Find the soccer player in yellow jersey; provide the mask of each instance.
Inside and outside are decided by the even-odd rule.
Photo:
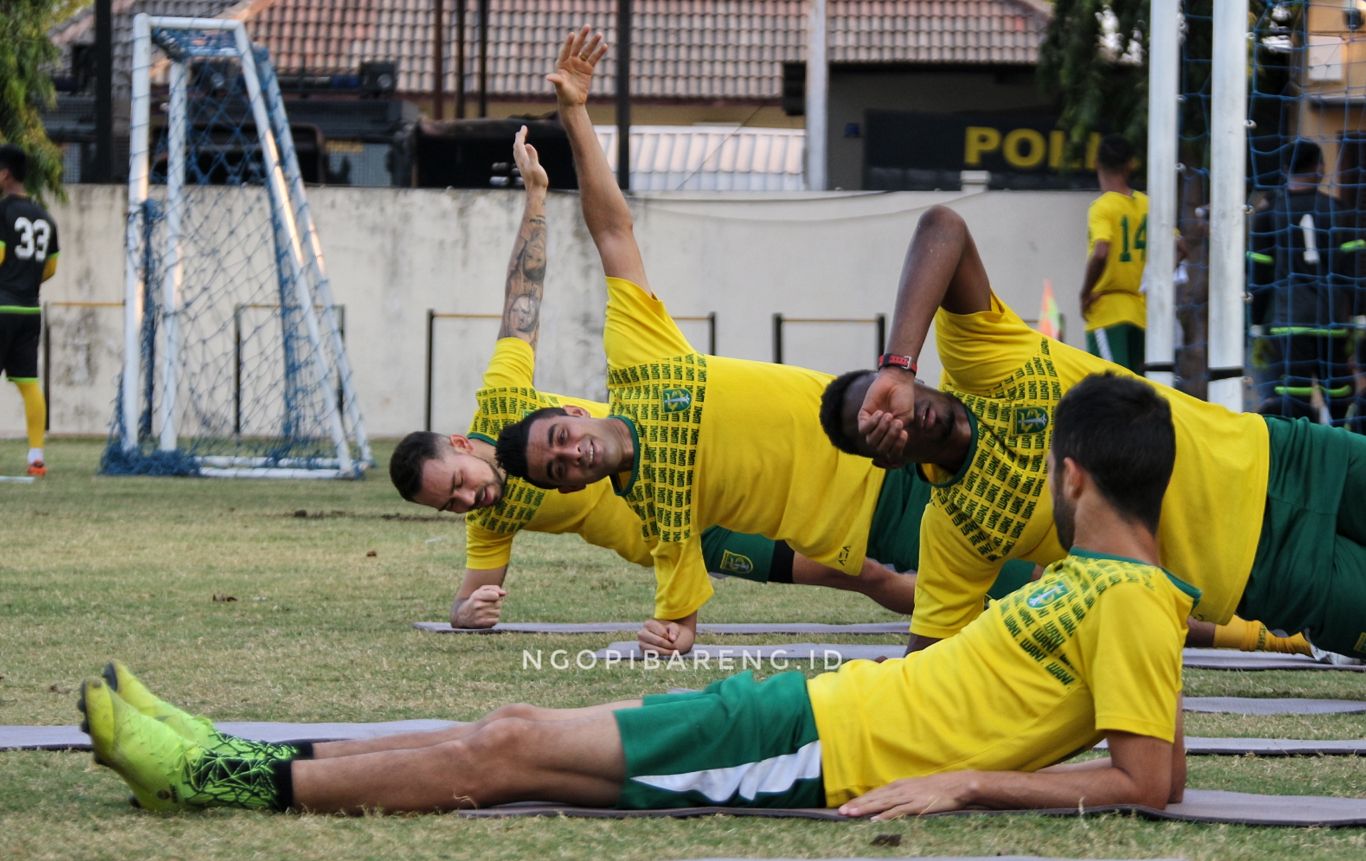
[[[927,651],[881,663],[855,661],[809,680],[794,670],[758,682],[749,672],[718,681],[703,691],[660,695],[575,709],[506,706],[471,724],[425,733],[287,747],[235,740],[155,697],[119,663],[83,684],[80,702],[96,761],[117,771],[140,798],[162,808],[230,807],[327,812],[428,812],[536,800],[635,810],[713,805],[782,808],[831,807],[848,816],[889,818],[965,808],[1062,808],[1134,803],[1160,809],[1182,797],[1186,777],[1180,708],[1182,635],[1198,593],[1158,566],[1157,527],[1176,446],[1169,407],[1154,389],[1130,378],[1096,377],[1075,387],[1057,408],[1049,472],[1059,535],[1072,552],[1035,581],[996,603],[955,638]],[[1078,763],[1062,762],[1104,738],[1110,757]],[[594,57],[585,30],[566,45],[586,62]]]
[[[608,297],[604,333],[612,416],[600,419],[575,406],[535,412],[500,432],[497,457],[507,472],[541,487],[571,491],[610,485],[639,518],[639,527],[650,542],[657,584],[654,612],[637,638],[645,649],[667,652],[687,652],[694,640],[698,610],[712,594],[706,563],[708,530],[718,526],[781,541],[813,563],[839,572],[834,581],[874,596],[910,585],[906,578],[892,576],[871,558],[904,570],[918,562],[918,523],[927,491],[911,470],[881,470],[866,460],[833,451],[822,437],[818,420],[820,394],[831,377],[811,370],[700,354],[689,343],[650,288],[634,237],[630,211],[596,138],[585,104],[594,66],[567,57],[554,76],[561,118],[574,153],[585,220],[605,269]]]
[[[547,260],[544,206],[549,180],[523,127],[516,135],[513,154],[526,190],[523,217],[509,265],[500,335],[477,396],[478,408],[466,436],[415,431],[398,444],[390,462],[390,477],[403,498],[443,511],[466,514],[467,569],[451,608],[450,623],[457,627],[486,628],[498,623],[507,592],[504,587],[513,541],[518,532],[574,533],[594,545],[612,550],[631,563],[650,567],[655,540],[643,534],[634,511],[605,482],[574,495],[551,494],[518,478],[506,478],[494,463],[494,443],[502,427],[537,409],[568,405],[599,418],[608,414],[607,404],[538,391],[534,386],[535,353]],[[712,572],[759,581],[828,586],[861,592],[897,612],[908,613],[913,606],[914,576],[889,571],[873,559],[866,560],[867,577],[853,577],[795,554],[787,544],[714,526],[701,535],[706,568]],[[913,547],[903,552],[888,551],[888,561],[902,569],[913,568],[916,558]],[[928,496],[927,488],[917,482],[917,515]]]
[[[1097,154],[1097,175],[1102,193],[1088,209],[1088,257],[1081,294],[1081,307],[1085,319],[1087,348],[1092,354],[1140,373],[1144,365],[1146,302],[1141,288],[1146,256],[1148,200],[1146,195],[1131,188],[1129,182],[1134,155],[1132,145],[1120,135],[1108,135],[1101,141]]]
[[[912,649],[955,634],[981,612],[983,594],[1001,560],[1025,558],[1044,565],[1063,556],[1044,486],[1044,460],[1050,445],[1058,400],[1084,376],[1116,367],[1032,330],[994,294],[964,220],[948,208],[934,207],[922,217],[908,251],[884,368],[857,378],[865,393],[838,395],[846,422],[835,443],[893,463],[918,462],[935,487],[922,522],[916,605],[911,624]],[[1366,505],[1366,438],[1322,425],[1235,413],[1159,385],[1171,405],[1177,438],[1176,466],[1158,535],[1163,563],[1179,571],[1203,592],[1196,618],[1223,624],[1235,613],[1289,632],[1303,632],[1320,649],[1361,657],[1366,651]],[[944,372],[940,391],[917,383],[912,369],[932,320]]]

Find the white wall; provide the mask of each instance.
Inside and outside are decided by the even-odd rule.
[[[967,218],[998,294],[1028,320],[1037,316],[1043,279],[1050,279],[1068,324],[1068,341],[1079,344],[1083,334],[1076,299],[1084,265],[1086,192],[986,192],[966,195],[935,193],[780,195],[659,194],[632,200],[637,232],[653,287],[676,315],[718,314],[718,353],[771,361],[773,312],[808,317],[890,317],[903,254],[920,212],[934,203],[950,203]],[[423,424],[427,311],[499,314],[508,253],[520,216],[520,195],[505,191],[445,191],[318,188],[310,191],[336,299],[346,306],[346,338],[368,429],[374,436],[398,436]],[[555,194],[549,202],[549,256],[537,384],[548,391],[605,396],[600,340],[604,291],[595,254],[578,215],[576,194]],[[52,312],[51,424],[53,434],[103,434],[108,427],[121,352],[121,311],[106,308],[56,308]],[[62,247],[58,274],[43,290],[44,301],[119,301],[122,297],[124,194],[120,187],[72,186],[68,203],[55,207]],[[434,425],[437,430],[463,430],[498,326],[495,320],[437,321]],[[873,325],[788,326],[785,336],[785,361],[833,372],[871,365],[875,355]],[[0,405],[0,435],[22,435],[22,408],[16,393]],[[700,349],[707,347],[705,323],[683,323],[682,328]],[[928,354],[922,362],[922,378],[937,380],[939,364]]]

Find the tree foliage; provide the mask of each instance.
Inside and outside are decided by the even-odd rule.
[[[23,148],[30,157],[30,168],[26,183],[30,193],[40,197],[47,191],[64,200],[65,194],[62,185],[62,152],[47,138],[40,113],[56,101],[51,73],[60,54],[48,35],[51,28],[85,3],[72,0],[5,0],[0,6],[0,142],[13,143]]]

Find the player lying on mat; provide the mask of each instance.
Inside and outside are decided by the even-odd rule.
[[[96,760],[122,774],[143,806],[158,809],[224,806],[326,812],[439,811],[531,800],[628,809],[720,805],[787,808],[834,806],[847,815],[892,817],[968,807],[1051,808],[1131,802],[1160,808],[1181,798],[1185,780],[1180,711],[1181,641],[1197,592],[1159,567],[1155,531],[1176,447],[1169,408],[1153,388],[1130,378],[1097,377],[1080,384],[1059,404],[1049,469],[1060,538],[1073,550],[1037,580],[995,603],[957,637],[919,655],[882,662],[857,661],[811,679],[792,671],[757,682],[749,672],[719,681],[700,692],[669,694],[578,709],[500,708],[473,724],[435,732],[290,747],[231,739],[152,696],[118,663],[82,685],[81,704]],[[1053,765],[1105,738],[1111,758],[1075,764]],[[581,35],[569,44],[582,57]]]
[[[516,135],[512,152],[525,186],[524,212],[509,264],[499,337],[476,398],[478,406],[467,435],[414,432],[400,442],[390,461],[390,477],[403,498],[439,510],[466,514],[467,570],[451,608],[450,623],[458,627],[490,627],[498,622],[506,593],[504,584],[515,536],[522,530],[552,533],[576,533],[592,544],[612,550],[631,563],[650,566],[656,541],[643,535],[634,511],[604,483],[574,495],[547,492],[518,478],[506,478],[494,459],[494,442],[502,427],[541,407],[571,406],[593,416],[607,416],[607,404],[538,391],[534,386],[535,353],[547,265],[545,201],[550,181],[522,127]],[[865,559],[855,578],[794,553],[786,543],[713,526],[701,536],[707,571],[759,581],[820,585],[860,592],[895,612],[909,614],[913,607],[914,574],[901,575],[872,558]],[[915,547],[887,546],[885,561],[900,570],[915,568]],[[910,476],[906,491],[913,496],[916,518],[928,497],[928,488]]]
[[[918,463],[935,488],[921,525],[921,553],[911,648],[957,633],[981,612],[983,597],[1002,560],[1024,558],[1044,565],[1064,555],[1044,485],[1044,467],[1060,398],[1084,376],[1117,367],[1032,330],[994,294],[965,221],[951,210],[938,206],[923,214],[907,253],[884,368],[841,376],[827,392],[824,425],[835,446],[893,465]],[[1159,385],[1171,405],[1177,440],[1176,465],[1159,535],[1162,560],[1203,591],[1196,617],[1223,624],[1236,612],[1284,631],[1303,632],[1320,648],[1360,656],[1366,653],[1366,504],[1366,437],[1313,423],[1235,413]],[[944,372],[940,391],[917,382],[913,367],[932,320]]]
[[[639,637],[643,647],[668,652],[687,651],[693,643],[698,610],[712,594],[707,561],[707,531],[716,525],[785,542],[794,552],[857,580],[870,574],[869,557],[904,571],[918,561],[918,523],[926,498],[913,470],[881,470],[865,459],[836,452],[823,440],[818,420],[819,398],[830,376],[805,369],[703,355],[694,350],[650,288],[632,230],[631,213],[599,145],[585,106],[594,68],[606,49],[599,37],[585,37],[561,58],[552,80],[577,167],[584,218],[607,275],[608,300],[604,333],[611,415],[605,418],[572,405],[535,412],[501,430],[497,456],[508,473],[542,488],[607,494],[609,488],[633,510],[648,541],[657,579],[654,613]]]

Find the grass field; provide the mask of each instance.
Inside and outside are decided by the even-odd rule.
[[[10,537],[0,558],[0,724],[74,724],[78,683],[118,656],[168,699],[218,719],[302,721],[425,718],[471,719],[505,701],[572,706],[704,683],[722,674],[714,669],[653,671],[621,667],[559,672],[524,670],[523,650],[598,648],[612,637],[438,636],[411,629],[413,620],[442,620],[464,565],[461,521],[402,502],[380,469],[362,482],[283,482],[105,478],[94,475],[103,442],[56,440],[47,448],[51,476],[33,485],[0,483],[0,505]],[[718,818],[691,821],[461,820],[452,816],[361,817],[271,815],[229,811],[157,816],[131,810],[121,781],[81,752],[0,752],[0,859],[184,858],[188,859],[593,858],[803,857],[1009,854],[1094,857],[1359,859],[1366,856],[1366,829],[1322,830],[1155,824],[1127,818],[982,817],[852,824]],[[527,535],[518,540],[506,609],[508,620],[584,621],[641,619],[651,607],[652,576],[574,538]],[[1356,758],[1192,757],[1190,785],[1246,791],[1366,797],[1366,764]],[[864,598],[840,593],[723,580],[703,616],[710,621],[878,621],[893,618]],[[1189,672],[1185,690],[1192,695],[1364,697],[1366,679],[1354,673],[1241,673]],[[1188,735],[1366,738],[1366,715],[1253,718],[1189,714]],[[21,472],[24,448],[20,441],[0,442],[0,474]]]

